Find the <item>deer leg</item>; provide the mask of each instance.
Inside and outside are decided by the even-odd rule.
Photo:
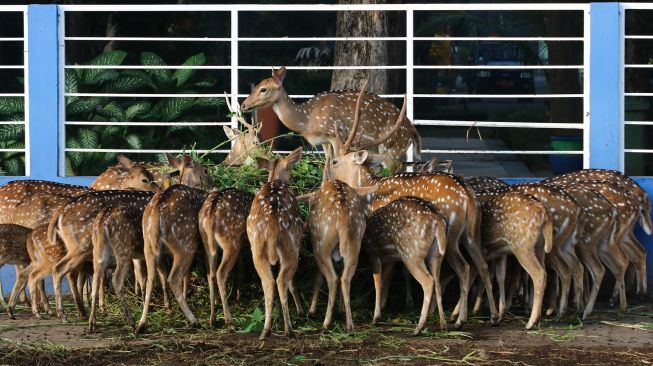
[[[485,290],[482,283],[480,282],[475,282],[474,287],[475,291],[473,292],[476,294],[475,298],[475,302],[473,307],[472,314],[477,315],[480,310],[482,304],[482,300],[484,296]]]
[[[392,279],[396,265],[396,262],[388,262],[382,264],[382,271],[379,273],[382,273],[382,278],[381,280],[383,284],[386,284],[382,287],[381,300],[381,309],[385,308],[387,301],[387,299],[389,292],[390,283]]]
[[[646,257],[646,252],[631,230],[625,237],[623,242],[625,246],[629,259],[633,263],[637,279],[637,294],[644,299],[647,295],[647,280]]]
[[[100,275],[99,300],[98,298],[99,308],[99,313],[104,315],[105,313],[106,306],[105,305],[105,290],[106,274],[106,270],[98,274]]]
[[[510,280],[510,285],[508,289],[506,301],[506,311],[510,310],[512,306],[513,299],[515,295],[518,291],[521,280],[522,273],[521,268],[516,268],[512,267],[516,270],[513,270]]]
[[[66,274],[67,279],[71,292],[76,309],[80,317],[85,317],[84,307],[83,300],[80,293],[79,294],[77,286],[70,285],[75,283],[78,275],[78,271],[73,271]]]
[[[628,264],[628,260],[619,245],[612,244],[599,246],[599,257],[601,260],[612,273],[615,278],[615,290],[618,291],[619,297],[620,311],[624,313],[627,309],[627,304],[625,290],[625,274]]]
[[[375,306],[372,324],[377,324],[381,317],[382,299],[381,301],[383,287],[382,276],[382,271],[383,267],[380,258],[375,254],[370,254],[370,263],[374,282],[375,292]]]
[[[314,284],[314,288],[310,307],[308,313],[310,315],[314,315],[316,312],[316,308],[320,290],[321,287],[323,282],[323,277],[321,271],[318,269],[315,273]]]
[[[238,247],[226,247],[225,245],[221,262],[216,274],[218,287],[220,295],[223,311],[226,326],[228,330],[234,330],[233,322],[228,303],[226,283],[228,277],[238,260],[240,248]]]
[[[4,292],[3,288],[2,281],[0,281],[0,304],[6,307],[7,305],[7,303],[4,298]],[[1,264],[0,267],[0,271],[2,267],[2,265]],[[325,168],[326,170],[326,165]]]
[[[532,279],[534,284],[534,293],[533,306],[529,320],[526,326],[526,329],[531,329],[539,320],[542,309],[543,297],[546,284],[546,272],[544,266],[544,257],[543,248],[538,247],[534,249],[542,252],[537,254],[533,251],[529,251],[526,247],[516,251],[514,253],[519,263],[528,273]]]
[[[438,310],[439,322],[439,326],[441,330],[446,330],[447,326],[446,317],[445,318],[442,302],[442,290],[440,280],[440,275],[441,267],[444,257],[444,256],[438,254],[434,254],[429,260],[429,268],[431,275],[434,280],[435,302],[437,306]]]
[[[407,268],[406,269],[404,265],[401,269],[401,271],[403,276],[405,287],[405,301],[404,305],[406,310],[412,309],[414,305],[414,303],[412,295],[412,280],[411,275]]]
[[[492,281],[490,275],[488,266],[480,246],[479,244],[471,240],[467,235],[463,235],[463,243],[465,244],[467,251],[473,262],[485,286],[488,299],[488,304],[491,316],[490,321],[491,325],[498,325],[499,315],[496,308],[492,286]]]
[[[144,297],[145,277],[143,271],[143,264],[142,260],[138,259],[133,259],[132,262],[133,262],[134,282],[134,292],[136,296],[141,298],[141,301]]]
[[[168,282],[175,298],[192,327],[198,327],[201,325],[188,306],[186,300],[186,292],[184,291],[187,275],[195,253],[185,253],[185,255],[173,255],[173,262],[171,270],[168,276]]]
[[[126,258],[116,258],[116,268],[113,275],[112,280],[112,285],[117,296],[121,304],[123,312],[123,315],[127,323],[133,328],[135,328],[135,322],[132,316],[128,305],[125,298],[124,292],[124,288],[125,280],[129,271],[129,260]],[[133,260],[132,263],[138,262],[137,260]]]
[[[288,260],[282,256],[280,259],[280,270],[276,282],[283,314],[284,324],[284,335],[288,337],[292,337],[294,336],[291,319],[290,320],[288,301],[288,287],[291,282],[297,267],[297,259],[291,258]]]
[[[29,266],[25,267],[21,265],[16,265],[16,278],[7,306],[7,314],[10,319],[16,319],[13,313],[19,294],[22,293],[27,283],[28,276]],[[31,292],[35,292],[38,290],[32,287]]]
[[[423,329],[426,323],[430,303],[434,289],[434,280],[427,270],[423,258],[415,258],[410,261],[403,261],[408,270],[420,284],[423,290],[423,302],[419,320],[417,325],[412,334],[414,336],[419,334]]]
[[[355,273],[357,267],[358,261],[358,253],[349,255],[343,257],[344,262],[343,269],[340,280],[341,282],[341,292],[343,300],[345,311],[346,323],[346,327],[348,331],[354,331],[353,317],[352,316],[350,298],[350,289],[351,281]]]
[[[136,328],[136,333],[142,332],[147,326],[147,318],[154,282],[156,271],[161,278],[163,273],[156,268],[161,266],[159,247],[153,248],[154,244],[150,244],[146,242],[144,246],[145,261],[146,263],[147,279],[145,289],[145,298],[143,304],[143,311],[137,327]],[[160,281],[165,284],[165,278]],[[147,236],[145,236],[144,240],[148,240]],[[164,288],[164,296],[165,294],[165,286]]]
[[[38,286],[40,301],[42,307],[45,313],[49,314],[52,310],[50,308],[49,303],[47,298],[47,294],[45,288],[45,283],[43,280],[39,281],[38,282]]]
[[[507,261],[507,256],[503,255],[495,260],[496,267],[496,276],[499,289],[499,306],[498,313],[500,322],[504,318],[506,306],[505,301],[505,284]]]
[[[467,306],[469,287],[469,275],[470,269],[469,265],[465,260],[459,250],[457,240],[453,244],[449,240],[445,255],[445,258],[456,273],[459,279],[460,289],[460,295],[459,299],[460,305],[460,311],[454,327],[456,329],[460,329],[467,320]]]
[[[209,287],[210,303],[210,314],[209,327],[213,328],[216,324],[216,291],[217,277],[217,248],[206,248],[206,253],[208,265],[207,278]],[[225,257],[228,253],[223,252],[222,262],[225,262]],[[223,309],[225,309],[225,304],[223,300]],[[222,291],[220,291],[220,295],[222,298]],[[226,319],[226,309],[225,311],[225,321]]]
[[[259,337],[259,340],[264,340],[270,335],[272,322],[272,311],[274,300],[274,290],[275,282],[270,264],[264,256],[264,254],[257,251],[252,248],[253,262],[258,275],[260,277],[264,294],[265,304],[265,321],[263,330]]]
[[[300,297],[296,287],[295,288],[292,278],[288,284],[288,288],[292,296],[296,309],[298,315],[302,314],[303,311],[302,306],[300,301]]]
[[[589,272],[592,278],[592,285],[586,305],[583,312],[582,319],[586,319],[592,311],[605,272],[605,268],[601,263],[597,252],[596,247],[586,247],[580,248],[579,253]]]
[[[28,278],[28,284],[29,288],[37,288],[38,284],[50,271],[49,266],[43,263],[39,263],[36,266],[33,261],[29,268],[34,267],[30,270]],[[41,318],[38,308],[36,299],[37,294],[31,290],[30,294],[31,300],[32,314],[37,318]]]
[[[96,304],[99,293],[99,290],[102,285],[102,280],[103,274],[107,267],[108,259],[108,253],[101,248],[103,258],[97,258],[94,262],[94,272],[92,278],[91,303],[89,319],[89,331],[94,331],[96,327],[96,317],[95,313],[96,309]]]
[[[325,278],[328,286],[328,300],[325,318],[323,324],[323,328],[327,329],[332,322],[333,310],[337,293],[337,288],[336,286],[338,277],[334,269],[330,254],[331,253],[316,253],[315,260],[317,266],[319,270]]]

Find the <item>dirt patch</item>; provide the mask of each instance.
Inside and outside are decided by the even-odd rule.
[[[83,321],[62,324],[56,319],[32,319],[23,310],[16,320],[0,319],[0,363],[14,365],[76,364],[85,366],[115,364],[139,365],[144,364],[160,365],[171,364],[206,365],[312,365],[316,364],[335,365],[413,364],[420,365],[447,364],[481,365],[492,364],[541,365],[645,365],[653,363],[653,314],[651,305],[632,307],[625,317],[619,318],[614,311],[602,309],[584,323],[543,321],[537,330],[523,331],[524,316],[511,316],[497,328],[490,327],[483,318],[475,318],[460,332],[437,332],[433,326],[420,337],[409,337],[411,326],[405,319],[388,317],[380,326],[359,325],[354,333],[345,333],[337,326],[332,331],[320,332],[319,322],[303,317],[296,317],[297,338],[287,339],[277,332],[267,341],[258,341],[256,333],[227,333],[223,330],[196,330],[180,327],[164,329],[143,335],[135,335],[117,318],[105,319],[97,332],[89,333]]]

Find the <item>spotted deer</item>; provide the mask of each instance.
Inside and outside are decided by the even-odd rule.
[[[241,104],[244,111],[271,107],[285,126],[301,135],[313,146],[322,145],[327,162],[330,160],[342,137],[349,135],[355,114],[360,109],[355,107],[357,91],[332,91],[318,94],[302,104],[295,103],[288,95],[283,86],[286,71],[285,66],[272,71],[272,77],[262,80]],[[360,140],[364,142],[375,140],[386,132],[397,118],[399,111],[392,103],[372,93],[364,93],[360,120]],[[408,148],[412,143],[415,157],[420,157],[421,139],[416,129],[404,115],[401,125],[395,133],[380,144],[368,148],[386,155],[383,164],[395,172],[398,168]]]
[[[478,192],[490,189],[501,188],[508,187],[508,184],[501,180],[497,178],[486,176],[482,176],[478,177],[474,177],[465,179],[466,183],[471,187],[474,192]]]
[[[26,247],[30,260],[30,264],[22,272],[18,274],[16,283],[12,292],[21,291],[27,283],[30,289],[39,288],[43,288],[43,280],[48,274],[52,273],[52,269],[56,263],[64,257],[66,253],[66,248],[62,241],[58,237],[53,243],[48,240],[47,233],[48,225],[42,225],[32,230],[27,239]],[[72,284],[77,283],[78,272],[72,271],[66,274],[69,283],[74,304],[77,306],[77,310],[81,317],[83,310],[79,306],[81,303],[80,295],[77,287]],[[37,304],[37,293],[31,290],[30,295],[33,315],[37,318],[41,318]],[[8,311],[11,317],[16,304],[16,297],[12,297],[8,306]],[[47,314],[52,314],[47,299],[43,299],[43,307]],[[60,279],[53,277],[54,289],[61,288]]]
[[[111,190],[124,189],[131,187],[143,190],[151,190],[147,186],[153,183],[163,186],[163,177],[157,172],[157,177],[155,178],[153,171],[148,170],[154,166],[149,163],[135,162],[122,155],[117,155],[118,165],[110,167],[98,176],[90,186],[92,188],[98,190]]]
[[[222,190],[210,192],[198,213],[200,235],[207,255],[207,260],[209,265],[208,276],[211,310],[209,325],[214,326],[216,320],[215,309],[215,287],[217,283],[223,310],[225,324],[228,330],[233,330],[233,320],[228,306],[226,281],[238,259],[241,248],[247,243],[246,221],[254,198],[254,194],[235,188],[227,188]],[[222,257],[218,267],[218,248],[222,250]]]
[[[92,232],[93,221],[104,206],[121,205],[142,210],[152,197],[153,192],[129,190],[109,190],[92,192],[79,196],[58,210],[53,216],[48,226],[48,240],[54,242],[58,236],[63,241],[67,251],[65,255],[53,268],[52,275],[56,280],[54,288],[57,314],[62,320],[67,321],[63,310],[60,288],[57,288],[56,282],[60,282],[62,276],[73,270],[80,269],[84,263],[92,260],[93,251]],[[83,309],[83,304],[77,306]]]
[[[368,220],[363,241],[363,249],[369,254],[375,288],[375,306],[373,323],[379,322],[381,314],[381,295],[384,284],[382,280],[383,263],[391,261],[401,261],[423,288],[423,302],[419,320],[413,335],[419,334],[425,326],[431,300],[434,291],[438,308],[441,329],[446,329],[446,322],[442,306],[440,283],[439,279],[440,267],[447,249],[446,229],[447,223],[441,212],[432,204],[424,200],[414,197],[404,196],[376,210]]]
[[[284,335],[293,337],[292,325],[289,314],[287,293],[289,288],[293,293],[292,280],[298,264],[301,238],[303,230],[303,225],[297,201],[288,184],[291,172],[291,166],[299,161],[302,155],[301,146],[283,158],[271,160],[257,158],[258,167],[269,170],[268,180],[255,195],[247,220],[246,229],[252,252],[254,266],[261,280],[265,299],[265,320],[264,327],[259,339],[264,339],[268,337],[271,330],[272,312],[274,297],[274,285],[275,281],[271,268],[278,263],[280,267],[276,281],[279,296],[281,304],[284,323]]]
[[[338,150],[337,156],[328,163],[328,174],[331,179],[339,179],[353,187],[380,186],[369,206],[372,212],[404,196],[414,196],[430,202],[438,208],[447,221],[447,249],[444,257],[457,274],[460,282],[460,311],[454,327],[460,328],[467,319],[467,308],[470,270],[469,265],[461,253],[458,245],[460,238],[477,268],[483,280],[490,298],[491,324],[497,324],[498,316],[492,290],[488,267],[480,247],[480,208],[473,191],[460,177],[446,173],[402,173],[387,177],[377,177],[370,167],[385,160],[383,156],[370,153],[364,149],[365,145],[352,145],[357,129],[358,118],[354,118],[352,132]],[[393,128],[384,135],[368,144],[380,144],[394,134],[401,124],[405,113],[406,99]]]
[[[647,193],[632,179],[615,170],[597,169],[585,169],[579,171],[568,173],[545,180],[544,183],[563,185],[575,182],[597,182],[602,181],[609,182],[617,186],[618,190],[629,192],[636,199],[637,216],[641,225],[645,232],[650,236],[653,232],[653,225],[651,222],[651,203]],[[631,229],[619,242],[623,243],[624,249],[628,251],[629,259],[633,262],[637,275],[637,293],[643,296],[647,295],[646,264],[646,253],[639,242]],[[619,220],[623,220],[623,216],[619,214]],[[631,227],[635,227],[635,222],[633,222]]]
[[[337,179],[324,182],[318,191],[310,198],[310,211],[306,221],[311,240],[315,260],[317,268],[313,295],[309,314],[315,314],[322,278],[326,278],[329,292],[326,313],[322,328],[328,328],[332,321],[333,309],[336,298],[338,276],[334,269],[333,262],[343,262],[343,267],[340,279],[341,292],[346,316],[346,327],[347,331],[353,331],[354,327],[350,304],[350,284],[357,266],[363,235],[365,231],[367,211],[366,204],[378,187],[366,187],[353,189],[343,182]]]
[[[515,191],[531,195],[544,204],[548,209],[553,221],[553,247],[546,257],[546,264],[560,277],[561,286],[557,316],[560,319],[566,312],[571,285],[573,279],[575,301],[580,307],[583,293],[583,268],[575,252],[575,247],[578,234],[577,230],[578,220],[581,213],[580,208],[573,198],[559,188],[535,183],[524,183],[507,187],[484,190],[478,193],[479,199],[484,202],[496,195],[505,193],[509,191]],[[553,290],[548,310],[547,315],[553,314],[557,291]],[[553,280],[554,286],[557,287],[557,281]]]
[[[605,271],[600,257],[611,256],[609,246],[615,246],[616,223],[618,211],[606,198],[594,189],[590,189],[578,183],[571,183],[564,186],[564,191],[570,195],[580,206],[582,213],[579,217],[577,241],[576,249],[580,259],[592,277],[592,283],[591,290],[586,293],[585,307],[581,319],[585,319],[591,314]],[[617,257],[623,257],[623,253],[617,253]]]
[[[545,253],[550,253],[553,246],[553,223],[547,207],[531,195],[513,191],[500,194],[482,204],[482,241],[486,254],[486,260],[496,260],[496,274],[499,291],[499,315],[502,319],[506,310],[505,291],[505,283],[507,254],[513,254],[521,266],[527,271],[534,283],[534,291],[533,308],[526,329],[530,329],[539,322],[546,283],[546,273],[544,261]]]

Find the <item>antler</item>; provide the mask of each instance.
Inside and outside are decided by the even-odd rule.
[[[366,150],[373,147],[377,146],[383,143],[389,139],[393,135],[397,132],[402,123],[405,116],[407,102],[407,98],[408,97],[404,96],[404,101],[399,115],[394,126],[386,135],[378,138],[370,142],[366,143],[362,145],[355,146],[355,150]]]
[[[243,112],[241,106],[237,103],[236,103],[234,108],[230,102],[230,100],[228,95],[225,91],[225,99],[228,110],[235,116],[236,116],[237,120],[246,127],[246,128],[251,130],[254,126],[246,121],[243,115]]]
[[[350,133],[347,139],[344,143],[342,147],[343,151],[348,151],[351,144],[356,133],[359,122],[360,114],[360,106],[363,95],[368,84],[368,80],[366,80],[363,85],[358,95],[357,100],[355,107],[355,111],[354,118],[350,132]]]

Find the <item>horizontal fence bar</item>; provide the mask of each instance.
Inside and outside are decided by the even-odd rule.
[[[428,11],[476,10],[481,11],[496,11],[541,10],[545,11],[558,10],[585,10],[589,8],[589,4],[569,4],[565,3],[533,4],[517,3],[513,4],[345,4],[312,4],[308,6],[304,4],[233,4],[227,5],[191,4],[149,5],[145,6],[141,5],[58,5],[62,11],[79,11],[112,12],[122,11],[127,12],[145,12],[149,11],[156,12],[181,11],[232,11],[230,10],[261,12],[280,11],[303,11],[307,12],[316,11],[399,11],[407,10]]]
[[[464,150],[455,150],[433,149],[422,149],[421,152],[424,153],[452,154],[499,154],[506,155],[504,154],[527,155],[545,155],[549,154],[556,155],[577,154],[579,155],[583,154],[583,151],[566,151],[532,150]]]
[[[624,38],[627,39],[641,39],[648,40],[653,39],[653,35],[625,35]]]
[[[24,37],[0,37],[0,42],[13,42],[24,41]]]
[[[623,150],[627,153],[640,153],[649,154],[653,154],[653,149],[625,149]]]
[[[585,96],[584,94],[413,94],[414,97],[419,98],[581,98]]]
[[[109,148],[101,149],[68,148],[65,149],[66,152],[72,152],[91,153],[95,152],[116,153],[133,153],[144,154],[167,153],[182,153],[192,151],[199,153],[227,153],[230,151],[228,150],[193,149],[113,149]]]
[[[0,152],[25,152],[26,150],[24,148],[20,149],[8,148],[0,148]]]
[[[65,65],[64,68],[67,69],[144,69],[148,70],[163,69],[197,69],[218,70],[223,69],[227,70],[232,68],[228,65],[203,65],[199,66],[179,65],[153,65],[149,66],[141,65]]]
[[[625,91],[624,96],[630,97],[628,96],[634,96],[649,97],[653,97],[653,92],[626,92]]]
[[[415,65],[412,69],[474,69],[491,70],[496,69],[500,70],[511,69],[557,69],[582,69],[585,67],[582,65]]]
[[[0,93],[0,97],[24,97],[25,95],[25,93]]]
[[[139,41],[190,41],[213,42],[226,42],[231,40],[227,37],[105,37],[80,37],[66,36],[63,40],[70,41]]]
[[[583,129],[584,125],[581,123],[562,123],[540,122],[508,122],[486,121],[472,121],[450,120],[436,120],[414,119],[413,124],[420,126],[431,126],[476,127],[498,127],[502,128],[506,127],[511,128],[545,128],[554,129],[558,128],[565,129]]]
[[[0,69],[23,69],[26,67],[23,65],[0,65]]]
[[[416,41],[503,41],[507,42],[518,41],[520,42],[525,41],[527,42],[534,41],[585,41],[584,37],[455,37],[437,36],[432,37],[414,37],[413,40]]]
[[[0,125],[24,125],[25,123],[25,121],[0,121]]]
[[[653,64],[625,64],[624,67],[627,68],[653,68]]]
[[[625,121],[624,124],[629,125],[649,125],[653,126],[653,121]]]
[[[131,122],[121,122],[105,121],[101,122],[97,121],[64,121],[65,125],[86,125],[109,126],[211,126],[230,125],[230,122],[159,122],[155,121],[151,122],[147,121]]]
[[[402,37],[397,37],[241,37],[237,38],[238,41],[247,42],[273,42],[296,41],[336,41],[340,42],[345,41],[406,41],[408,37]],[[108,41],[112,40],[117,41],[166,41],[185,42],[189,41],[202,42],[226,42],[232,40],[227,37],[106,37],[67,36],[63,40],[70,41]],[[584,41],[584,37],[439,37],[435,36],[433,37],[414,37],[412,41],[503,41],[507,42],[516,41]]]
[[[22,12],[27,10],[27,6],[25,5],[2,5],[0,8],[0,13],[5,12]]]
[[[412,69],[434,69],[456,69],[505,70],[519,70],[524,69],[528,70],[563,69],[583,69],[584,65],[414,65]],[[65,65],[65,69],[191,69],[224,70],[233,68],[229,65],[204,65],[200,66],[180,65],[154,65],[150,66],[142,65]],[[380,66],[340,66],[285,66],[289,70],[364,70],[377,68]],[[268,70],[279,66],[249,66],[245,65],[236,67],[240,70]],[[383,68],[390,69],[407,69],[408,67],[404,65],[397,65],[385,66],[384,64]],[[23,66],[12,67],[9,68],[23,68]],[[646,65],[649,67],[653,67],[653,65]]]

